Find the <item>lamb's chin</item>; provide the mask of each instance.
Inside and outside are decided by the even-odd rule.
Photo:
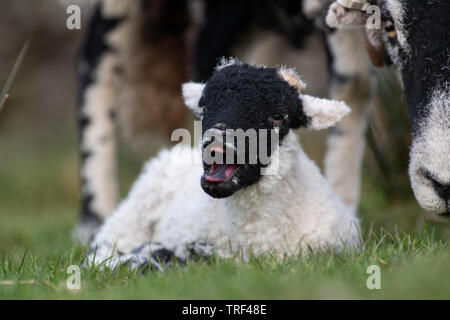
[[[242,165],[237,166],[229,165],[224,170],[218,169],[214,170],[209,167],[211,166],[204,165],[205,170],[201,178],[201,186],[205,193],[214,198],[224,198],[229,197],[240,190],[256,183],[260,180],[261,176],[260,174],[261,170],[260,166],[256,165]],[[222,176],[222,170],[224,174]]]
[[[240,189],[240,186],[237,185],[231,181],[231,179],[221,182],[213,182],[209,181],[204,177],[206,176],[202,176],[201,181],[201,186],[205,193],[214,198],[225,198],[230,196]]]

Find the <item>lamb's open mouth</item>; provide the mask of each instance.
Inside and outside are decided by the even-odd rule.
[[[239,165],[233,164],[219,164],[213,163],[215,164],[212,164],[209,170],[205,174],[205,180],[209,182],[216,183],[223,182],[229,180],[238,169],[239,169]]]
[[[211,183],[219,183],[224,182],[228,180],[233,176],[240,166],[236,164],[217,163],[213,163],[210,167],[205,170],[207,170],[204,175],[205,180]],[[213,146],[210,151],[221,154],[225,161],[225,152],[224,148]]]

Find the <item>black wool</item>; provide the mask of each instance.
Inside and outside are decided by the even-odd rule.
[[[410,116],[414,133],[423,118],[427,116],[428,111],[426,107],[430,100],[433,91],[437,88],[442,87],[450,81],[450,30],[449,26],[450,18],[450,1],[446,0],[409,0],[401,2],[404,9],[403,23],[407,37],[407,42],[410,48],[409,55],[403,55],[401,58],[403,62],[402,77],[404,84],[406,103]]]
[[[307,124],[308,120],[303,111],[298,91],[282,79],[275,68],[268,68],[243,64],[235,64],[216,71],[207,83],[199,103],[200,107],[204,107],[203,132],[218,123],[224,123],[228,129],[273,129],[273,124],[267,118],[277,115],[285,119],[280,127],[280,141],[291,128],[298,128]]]

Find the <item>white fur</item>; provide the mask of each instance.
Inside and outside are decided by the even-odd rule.
[[[364,28],[349,30],[338,30],[328,35],[327,40],[331,54],[334,58],[332,67],[336,74],[340,75],[344,80],[332,78],[330,89],[330,98],[340,101],[345,101],[352,110],[351,114],[338,123],[337,128],[334,133],[329,135],[327,141],[327,150],[324,162],[324,169],[326,177],[335,191],[347,205],[357,207],[359,203],[361,171],[365,145],[365,135],[370,108],[374,101],[376,89],[376,79],[371,71],[370,62],[365,47]]]
[[[305,15],[309,18],[313,18],[319,15],[324,8],[328,5],[329,5],[330,0],[304,0],[303,3],[302,10]]]
[[[119,262],[119,252],[126,254],[147,242],[156,242],[182,257],[186,255],[186,248],[189,243],[201,241],[212,244],[216,253],[223,257],[238,256],[246,260],[250,254],[259,255],[271,252],[279,256],[296,254],[309,248],[316,249],[330,248],[339,249],[356,247],[360,244],[359,223],[355,211],[347,206],[336,196],[316,165],[306,155],[301,148],[296,134],[290,131],[279,149],[279,169],[277,174],[262,177],[260,182],[244,189],[225,199],[215,199],[207,195],[200,187],[199,179],[203,172],[201,165],[189,165],[173,160],[182,157],[201,157],[201,149],[178,146],[170,150],[163,150],[157,157],[146,164],[142,173],[133,186],[129,195],[113,215],[109,218],[93,241],[92,246],[98,248],[95,261],[99,262],[112,256],[109,266]],[[89,258],[90,263],[94,258],[93,253]]]
[[[199,102],[201,98],[205,85],[201,83],[191,82],[187,82],[189,83],[184,83],[182,86],[182,94],[186,105],[197,117],[201,119],[202,118],[203,110],[199,105]]]
[[[289,83],[289,84],[297,89],[298,93],[301,93],[307,87],[306,83],[302,81],[300,75],[292,68],[288,68],[284,66],[282,66],[278,72],[282,79]]]
[[[327,15],[325,20],[327,25],[330,27],[340,29],[352,29],[365,26],[367,19],[368,15],[364,12],[359,10],[348,9],[336,2],[331,4],[328,10]]]
[[[222,57],[219,62],[215,69],[217,71],[221,70],[229,66],[237,64],[238,65],[243,64],[243,62],[236,58],[232,57],[226,58],[227,57]]]
[[[89,119],[90,123],[84,129],[81,150],[91,153],[83,164],[81,170],[82,176],[85,177],[86,186],[85,191],[93,195],[92,204],[93,211],[99,214],[101,218],[105,218],[113,212],[117,204],[118,187],[116,180],[116,171],[115,154],[116,150],[115,135],[116,130],[114,121],[111,120],[110,113],[117,109],[117,98],[116,94],[117,90],[113,72],[111,71],[117,63],[116,57],[111,54],[104,58],[96,73],[97,82],[86,90],[85,95],[85,102],[81,109],[82,114]]]
[[[342,119],[346,115],[351,111],[349,107],[343,102],[342,102],[314,97],[307,95],[303,95],[301,96],[303,107],[303,112],[312,119],[309,125],[309,128],[316,130],[326,129],[332,126]]]
[[[333,68],[338,74],[346,76],[357,76],[363,74],[364,76],[367,72],[370,61],[368,57],[365,45],[364,29],[347,30],[337,30],[326,38],[333,56]]]
[[[406,54],[409,54],[411,50],[409,45],[407,41],[408,35],[405,29],[403,19],[404,21],[404,10],[401,2],[397,0],[386,0],[386,7],[388,11],[389,11],[395,23],[395,27],[397,35],[397,39],[398,43]],[[395,52],[390,52],[391,57],[393,58],[395,63],[397,67],[401,68],[402,66],[398,53],[394,48],[389,50],[395,50]]]

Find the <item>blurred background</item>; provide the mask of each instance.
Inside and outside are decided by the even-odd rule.
[[[69,1],[82,6],[82,30],[67,30],[66,25],[66,6],[55,0],[0,0],[0,88],[4,84],[25,41],[31,38],[31,44],[9,93],[9,97],[0,116],[0,253],[21,252],[27,249],[38,255],[72,247],[73,243],[71,233],[78,219],[79,203],[79,187],[76,118],[76,93],[75,57],[90,11],[89,1]],[[364,230],[384,228],[389,231],[399,230],[408,232],[424,228],[424,219],[410,189],[407,174],[408,153],[410,140],[408,119],[402,100],[399,85],[393,72],[387,69],[376,70],[379,80],[379,105],[373,112],[371,121],[365,158],[362,196],[360,210]],[[265,60],[297,66],[315,94],[325,96],[327,91],[322,57],[299,52],[282,39],[273,34],[266,34],[255,43],[253,57],[257,61],[259,55],[265,54]],[[153,155],[165,142],[159,141],[139,150],[132,147],[119,136],[119,172],[121,198],[126,195],[131,183],[139,172],[144,161]],[[312,138],[305,131],[303,141],[306,150],[318,164],[322,164],[326,133],[315,134]],[[427,222],[436,228],[436,237],[446,237],[448,233],[446,225],[433,222]],[[267,58],[268,49],[277,47],[279,53]]]

